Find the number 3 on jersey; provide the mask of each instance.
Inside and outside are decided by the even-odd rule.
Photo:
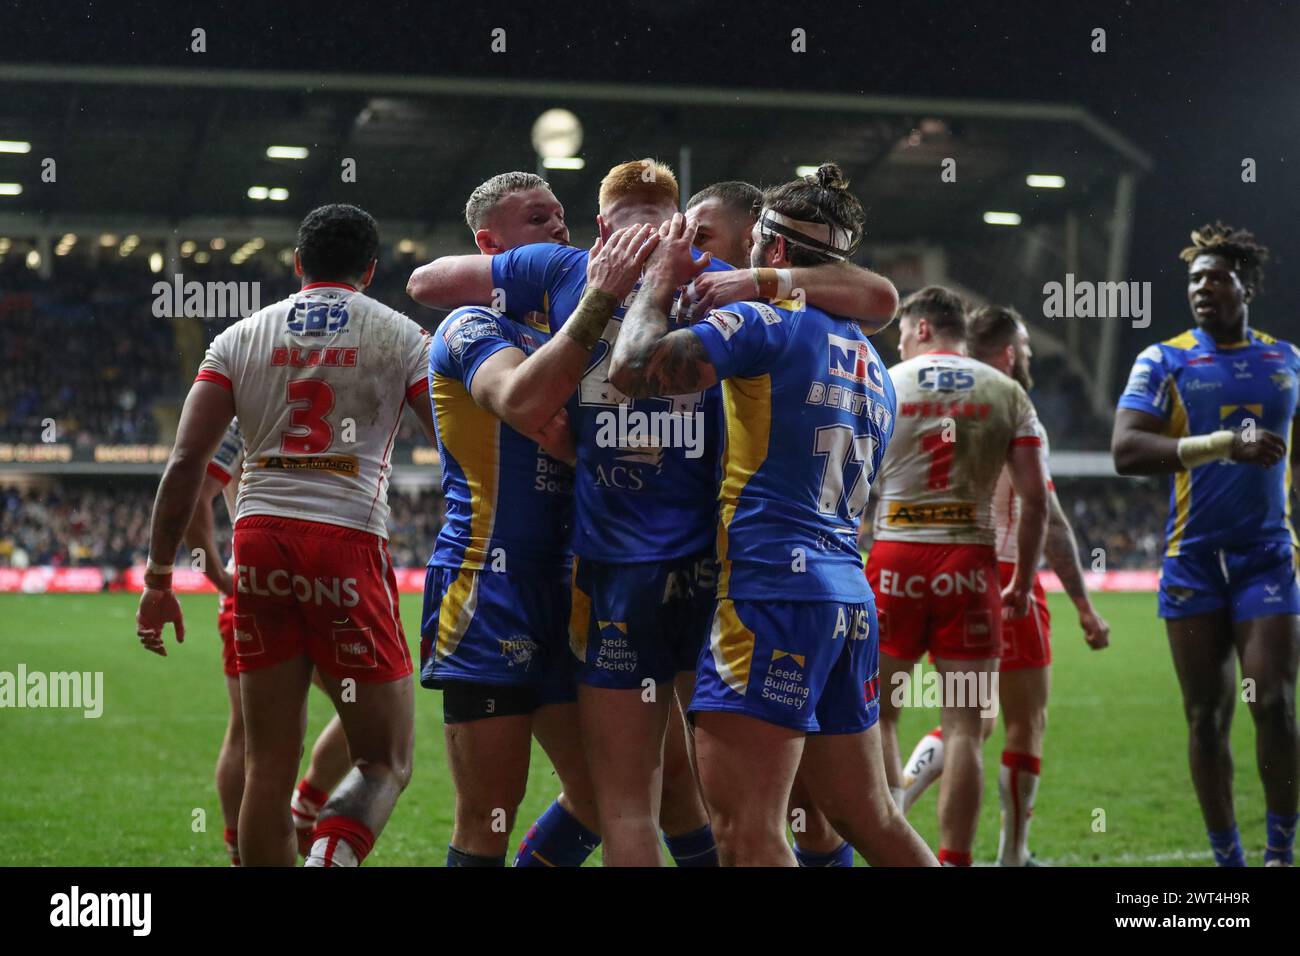
[[[814,439],[814,454],[826,457],[819,494],[818,509],[821,514],[837,515],[844,495],[845,473],[850,461],[860,465],[859,473],[848,494],[847,511],[849,517],[854,518],[861,514],[866,505],[871,485],[875,477],[874,472],[868,475],[876,448],[876,440],[869,434],[855,435],[848,425],[834,425],[817,428]]]
[[[281,437],[281,452],[285,454],[318,454],[328,450],[333,440],[333,429],[325,417],[335,406],[335,391],[329,383],[315,379],[299,379],[286,383],[287,403],[292,407],[290,413],[290,426],[296,429],[305,429],[306,433],[294,434],[286,430]]]

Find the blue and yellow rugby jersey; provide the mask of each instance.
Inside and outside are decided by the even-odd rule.
[[[429,356],[429,381],[442,467],[441,485],[447,511],[429,566],[476,570],[500,565],[502,556],[508,569],[518,562],[546,564],[562,573],[569,563],[568,545],[572,507],[572,469],[548,455],[533,440],[521,435],[473,400],[469,389],[480,364],[501,349],[515,347],[530,355],[544,344],[547,334],[533,331],[489,308],[467,307],[452,311],[434,334]]]
[[[631,400],[608,381],[609,364],[621,322],[634,293],[617,310],[592,354],[590,364],[568,409],[577,448],[575,497],[577,516],[572,548],[580,558],[611,563],[638,563],[683,557],[711,548],[715,532],[721,399],[717,388],[685,395]],[[552,244],[532,244],[492,257],[493,286],[504,293],[503,307],[513,316],[539,310],[549,315],[551,332],[556,333],[578,305],[586,284],[587,250]],[[711,262],[709,270],[731,268],[724,263]]]
[[[1242,427],[1247,420],[1286,439],[1288,446],[1287,458],[1268,469],[1222,461],[1172,474],[1169,516],[1166,529],[1167,555],[1175,556],[1187,550],[1241,547],[1256,543],[1296,540],[1290,519],[1290,441],[1300,379],[1300,355],[1295,346],[1250,329],[1245,342],[1221,347],[1201,329],[1194,329],[1142,351],[1137,358],[1117,407],[1148,413],[1166,421],[1166,434],[1175,437],[1203,434],[1222,429]]]
[[[896,404],[894,387],[875,349],[857,323],[808,307],[796,310],[792,301],[770,305],[748,301],[716,310],[691,328],[700,339],[722,383],[726,432],[717,544],[720,565],[718,597],[739,600],[781,600],[862,603],[874,600],[865,579],[857,539],[860,517],[893,430]]]

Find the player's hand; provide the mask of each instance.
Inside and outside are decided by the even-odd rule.
[[[1002,609],[1003,620],[1024,618],[1029,610],[1032,587],[1032,581],[1020,585],[1014,580],[1001,591]]]
[[[234,596],[235,590],[235,582],[233,576],[222,566],[210,566],[204,574],[221,594],[230,597]]]
[[[692,321],[705,315],[712,310],[728,304],[756,299],[758,295],[755,279],[750,269],[704,271],[687,288],[682,300],[682,319]]]
[[[632,291],[640,277],[646,261],[660,241],[659,233],[652,225],[625,227],[614,232],[607,243],[598,238],[589,255],[587,270],[587,286],[612,295],[622,302]]]
[[[1079,610],[1079,623],[1088,646],[1094,650],[1099,650],[1109,646],[1109,638],[1110,628],[1107,622],[1097,614],[1090,604]]]
[[[169,622],[173,623],[178,644],[184,641],[184,626],[182,612],[174,592],[170,589],[162,590],[146,588],[142,594],[137,613],[137,633],[145,649],[162,656],[167,656],[163,638],[164,625]]]
[[[535,437],[542,449],[552,457],[572,466],[576,464],[576,446],[572,435],[566,410],[561,408],[551,420],[539,430]]]
[[[1286,453],[1286,442],[1278,435],[1269,431],[1258,428],[1254,430],[1253,439],[1249,441],[1244,439],[1245,430],[1235,429],[1233,445],[1230,455],[1231,460],[1235,462],[1249,464],[1267,468],[1277,464]]]
[[[677,213],[659,228],[660,241],[659,246],[649,260],[646,267],[646,277],[653,276],[656,282],[676,288],[687,285],[704,271],[711,261],[711,253],[705,253],[697,259],[693,257],[691,252],[697,230],[697,223],[688,223],[682,214]]]

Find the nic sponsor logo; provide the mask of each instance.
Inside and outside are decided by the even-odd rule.
[[[873,355],[871,347],[867,342],[827,333],[829,358],[828,370],[830,375],[863,384],[876,393],[884,395],[883,371]]]

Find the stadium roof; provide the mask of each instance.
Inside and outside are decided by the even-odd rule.
[[[202,219],[281,218],[292,222],[320,202],[344,199],[363,205],[381,220],[459,227],[464,199],[472,187],[494,172],[538,167],[529,132],[540,111],[558,105],[573,111],[583,123],[582,171],[553,170],[547,173],[575,223],[590,216],[600,175],[614,163],[652,155],[680,168],[684,188],[736,177],[765,184],[791,177],[796,166],[832,159],[844,166],[867,210],[872,240],[947,239],[988,231],[981,217],[987,209],[1017,211],[1027,223],[1059,219],[1067,209],[1111,192],[1117,177],[1151,168],[1143,151],[1076,105],[716,89],[666,86],[276,72],[0,65],[0,138],[32,143],[29,155],[0,155],[0,181],[19,182],[24,192],[0,200],[0,224],[22,218],[129,216],[144,226]],[[1062,176],[1065,189],[1030,189],[1025,178],[1029,172]],[[311,152],[305,160],[267,158],[271,145],[306,146]],[[287,188],[290,198],[280,202],[248,198],[249,187]],[[58,186],[41,183],[39,158],[57,158]],[[357,183],[340,182],[341,158],[357,160]],[[940,181],[941,162],[955,157],[957,184]]]

